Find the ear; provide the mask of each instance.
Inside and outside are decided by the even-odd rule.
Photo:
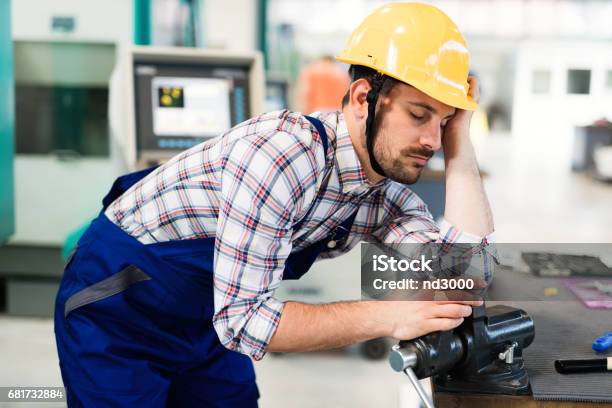
[[[364,119],[367,115],[368,111],[367,94],[371,88],[370,83],[366,79],[362,78],[351,83],[350,88],[349,106],[354,114],[356,119]]]

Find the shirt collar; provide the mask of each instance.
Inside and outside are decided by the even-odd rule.
[[[351,140],[345,120],[342,112],[338,112],[337,116],[336,133],[336,148],[335,155],[340,185],[342,192],[346,194],[350,193],[359,194],[377,189],[384,185],[389,179],[386,178],[375,184],[371,183],[367,178],[358,157]]]

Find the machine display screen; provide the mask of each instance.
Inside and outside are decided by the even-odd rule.
[[[152,88],[151,94],[157,97],[153,99],[153,131],[155,135],[162,137],[166,136],[179,137],[183,136],[204,137],[214,137],[231,127],[230,106],[229,94],[230,90],[230,83],[227,79],[205,78],[154,77],[151,84]]]
[[[250,118],[249,89],[249,74],[248,67],[224,66],[212,64],[190,64],[166,61],[157,63],[148,61],[134,64],[134,74],[137,151],[168,151],[169,157],[176,151],[184,150],[225,132],[235,125]]]

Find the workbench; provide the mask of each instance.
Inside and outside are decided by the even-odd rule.
[[[563,401],[542,401],[534,400],[532,396],[511,396],[495,395],[461,394],[439,393],[434,392],[434,403],[437,408],[577,408],[581,407],[586,408],[609,408],[612,406],[608,403],[591,403]]]
[[[533,395],[527,396],[513,396],[482,394],[437,393],[434,386],[434,399],[437,407],[467,407],[474,408],[485,407],[504,408],[527,407],[585,407],[589,408],[612,407],[611,403],[579,402],[583,399],[590,400],[604,398],[612,402],[612,373],[600,373],[563,375],[556,372],[553,365],[555,359],[600,358],[612,355],[611,351],[599,356],[591,349],[592,341],[607,331],[612,331],[612,309],[588,309],[565,287],[560,279],[543,278],[508,268],[500,268],[495,274],[489,294],[492,299],[508,298],[509,294],[515,293],[515,298],[532,300],[528,301],[490,301],[486,305],[505,304],[524,309],[534,319],[536,336],[533,343],[524,350],[525,365],[529,374]],[[543,294],[545,288],[557,288],[558,294],[553,297],[545,298]],[[537,298],[550,300],[533,300]]]

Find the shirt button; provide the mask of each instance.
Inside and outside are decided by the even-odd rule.
[[[327,243],[327,247],[330,249],[334,249],[336,247],[337,243],[335,240],[331,240]]]

